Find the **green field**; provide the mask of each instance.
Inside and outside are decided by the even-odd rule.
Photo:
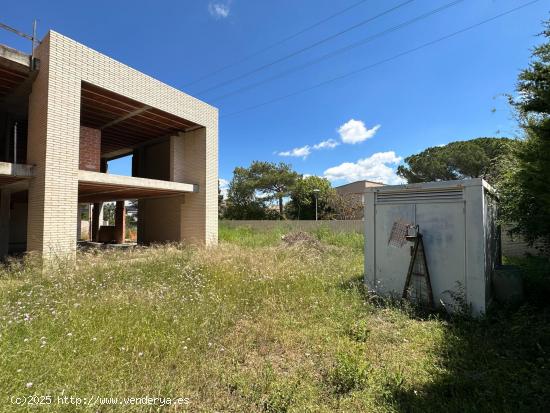
[[[42,274],[32,262],[15,264],[0,271],[0,412],[35,411],[125,411],[340,412],[533,412],[550,410],[550,297],[546,296],[548,263],[523,259],[520,263],[539,278],[528,284],[528,303],[516,308],[496,308],[482,320],[423,313],[400,303],[391,303],[369,295],[362,285],[363,263],[362,236],[355,234],[335,234],[325,229],[312,234],[312,240],[289,245],[281,240],[282,232],[257,232],[247,229],[220,228],[220,247],[208,250],[168,246],[123,252],[79,253],[77,270],[63,266]],[[58,403],[58,395],[94,399],[98,397],[184,397],[190,401],[179,406],[109,405],[78,406]],[[31,396],[52,396],[52,404],[16,406],[9,398]]]

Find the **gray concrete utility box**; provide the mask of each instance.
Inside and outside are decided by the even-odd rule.
[[[491,280],[494,267],[500,260],[500,236],[496,221],[497,198],[493,189],[482,179],[436,182],[368,188],[365,194],[365,281],[370,289],[384,295],[402,295],[411,255],[410,249],[411,243],[407,242],[401,247],[390,245],[389,240],[394,222],[418,225],[423,236],[434,299],[436,306],[444,305],[453,311],[461,301],[469,305],[473,314],[478,315],[485,312],[491,300]]]

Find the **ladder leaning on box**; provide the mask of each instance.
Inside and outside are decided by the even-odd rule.
[[[411,294],[413,276],[422,278],[425,280],[427,293],[427,303],[430,308],[434,307],[433,295],[428,267],[422,234],[420,233],[418,225],[410,225],[408,228],[406,237],[407,241],[413,242],[411,253],[411,259],[408,270],[402,297],[405,299],[411,298]],[[416,290],[418,303],[421,303],[422,298],[421,289],[417,287]],[[412,229],[412,234],[408,232]]]

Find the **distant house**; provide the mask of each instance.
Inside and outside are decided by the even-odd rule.
[[[344,211],[343,216],[338,219],[351,219],[358,220],[363,218],[364,212],[364,194],[367,188],[383,186],[384,184],[377,182],[365,180],[362,180],[339,186],[334,188],[341,197],[339,201],[339,210]]]
[[[366,189],[366,188],[383,186],[383,183],[366,180],[360,180],[362,181],[357,181],[336,187],[334,188],[339,195],[348,197],[348,196],[352,199],[356,199],[364,205],[363,195]]]

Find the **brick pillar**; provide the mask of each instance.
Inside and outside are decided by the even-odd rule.
[[[82,224],[81,216],[82,212],[82,206],[79,204],[77,208],[77,241],[80,241],[82,237],[82,230],[81,232]]]
[[[153,171],[157,173],[165,173],[169,176],[155,176],[155,178],[185,183],[196,184],[199,189],[197,193],[190,193],[180,196],[152,199],[140,200],[138,207],[138,243],[170,241],[212,245],[217,244],[218,226],[218,200],[217,123],[208,128],[203,128],[173,136],[169,140],[168,145],[164,146],[162,151],[158,145],[154,158],[147,148],[140,158],[140,163],[145,162],[145,177],[151,177],[149,167],[153,165],[162,165],[168,161],[169,170]]]
[[[88,241],[92,241],[92,204],[87,204],[86,207],[88,214],[88,235],[87,239]]]
[[[100,157],[101,147],[101,130],[82,126],[80,128],[80,136],[79,147],[80,151],[79,156],[79,169],[84,170],[98,172],[101,170],[103,163]]]
[[[61,257],[74,259],[76,253],[77,217],[75,213],[78,203],[78,183],[81,81],[67,69],[71,64],[69,58],[61,58],[63,45],[49,33],[35,51],[40,63],[40,69],[34,82],[29,100],[27,163],[35,165],[35,175],[29,184],[29,193],[27,235],[27,246],[29,251],[35,251],[45,258]],[[54,54],[56,59],[50,59]]]
[[[102,213],[103,203],[94,203],[92,208],[91,227],[90,239],[94,242],[98,242],[99,231],[100,221],[102,218]]]
[[[124,243],[125,239],[126,214],[125,202],[123,201],[117,201],[115,209],[115,243],[120,244]]]
[[[9,244],[10,222],[10,209],[11,195],[10,191],[5,189],[0,191],[0,259],[4,258],[8,253]]]
[[[178,182],[197,184],[199,188],[198,193],[190,193],[185,195],[185,202],[181,209],[181,239],[188,242],[210,245],[217,245],[218,233],[218,179],[217,136],[218,132],[216,123],[207,128],[203,128],[175,136],[171,138],[171,180]]]

